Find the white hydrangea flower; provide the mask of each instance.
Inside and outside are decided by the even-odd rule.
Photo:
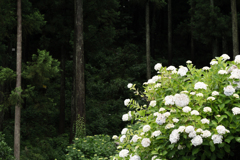
[[[126,137],[126,135],[124,135],[120,137],[120,142],[122,143]]]
[[[190,93],[187,91],[181,91],[180,93],[184,94],[185,93]]]
[[[233,79],[240,79],[240,69],[233,69],[231,72],[231,76],[228,78]]]
[[[168,117],[172,114],[170,112],[166,112],[163,114],[165,117]]]
[[[177,143],[180,138],[180,135],[177,129],[174,129],[171,133],[169,137],[169,141],[172,143],[170,144]]]
[[[202,82],[197,82],[194,87],[194,89],[198,90],[199,89],[205,89],[206,90],[208,85]]]
[[[223,70],[219,70],[218,73],[219,74],[224,75],[222,74],[227,74],[227,71]]]
[[[233,94],[233,97],[238,98],[239,98],[239,95],[237,94]]]
[[[166,111],[164,110],[166,109],[161,107],[159,110],[159,112],[164,111]]]
[[[196,132],[195,131],[191,131],[193,132],[190,132],[188,136],[190,137],[188,138],[194,138],[196,136]]]
[[[163,114],[159,114],[157,118],[156,119],[156,123],[160,125],[164,124],[166,122],[166,118]]]
[[[193,110],[192,112],[191,110],[191,115],[199,115],[200,114],[197,110]]]
[[[183,145],[180,145],[179,143],[178,148],[178,150],[181,150],[185,148],[187,146]]]
[[[130,156],[130,160],[141,160],[140,156],[136,155],[135,155],[131,157]]]
[[[158,131],[154,131],[152,134],[152,137],[156,137],[160,135],[161,133],[161,131],[159,129]]]
[[[200,135],[204,138],[210,137],[211,136],[211,132],[209,130],[205,130],[201,132],[203,133]]]
[[[211,69],[207,66],[206,66],[201,69],[205,70],[209,70]]]
[[[187,113],[191,111],[191,108],[188,106],[184,107],[183,110],[182,108],[183,112]]]
[[[212,109],[209,107],[204,107],[203,110],[205,112],[212,112]]]
[[[177,73],[181,76],[183,76],[181,77],[185,76],[188,71],[187,67],[182,67],[184,66],[180,67]]]
[[[207,100],[210,100],[214,101],[216,99],[213,97],[208,97]]]
[[[166,69],[169,71],[175,71],[177,69],[173,66],[170,66]]]
[[[156,112],[152,115],[155,116],[159,116],[162,115],[158,112]]]
[[[139,134],[141,135],[142,136],[146,133],[143,132]]]
[[[239,107],[236,107],[232,108],[232,111],[234,115],[236,115],[240,114],[240,108]]]
[[[157,63],[154,67],[155,70],[158,71],[161,69],[162,65],[161,63]]]
[[[230,59],[230,58],[227,54],[224,54],[220,56],[222,57],[224,61]]]
[[[155,84],[159,79],[160,81],[161,77],[157,75],[152,77],[152,80]]]
[[[171,109],[170,112],[172,113],[176,113],[176,110],[175,109]]]
[[[194,146],[197,146],[202,144],[203,142],[203,141],[202,137],[198,135],[199,136],[195,136],[191,141]]]
[[[172,74],[177,74],[178,73],[175,69],[174,71],[173,69]],[[156,160],[157,160],[157,159],[156,158]]]
[[[210,121],[207,119],[205,118],[200,121],[204,124],[209,124]]]
[[[154,88],[158,88],[161,87],[161,83],[157,83],[154,87]]]
[[[189,60],[185,62],[188,64],[192,64],[192,62],[193,61]]]
[[[149,138],[143,138],[142,142],[141,143],[143,147],[147,147],[150,146],[151,142]]]
[[[132,156],[131,155],[129,160],[141,160],[140,156],[136,155]]]
[[[118,146],[117,149],[123,148],[122,147],[122,146]]]
[[[215,96],[219,95],[219,92],[215,91],[213,91],[212,94],[212,96]]]
[[[224,87],[224,94],[227,96],[231,96],[235,91],[236,90],[232,87],[234,86],[228,85],[230,86]]]
[[[196,94],[197,97],[203,97],[203,94],[201,93]]]
[[[153,107],[155,107],[157,102],[155,101],[157,100],[153,100],[149,102],[151,103],[149,105]]]
[[[121,132],[122,135],[125,135],[127,133],[128,129],[129,128],[123,128]]]
[[[125,99],[124,101],[124,105],[127,106],[129,105],[131,100],[129,99]]]
[[[239,64],[240,62],[240,55],[237,55],[235,58],[234,62],[237,64]]]
[[[178,131],[179,132],[183,133],[185,131],[186,127],[184,126],[179,126]]]
[[[141,139],[141,137],[139,137],[136,135],[134,135],[130,141],[131,142],[137,142],[138,139]]]
[[[148,125],[145,125],[143,128],[143,132],[147,132],[152,128]]]
[[[174,96],[170,95],[171,96],[166,96],[164,100],[165,100],[165,105],[174,105]]]
[[[225,127],[221,125],[220,125],[216,127],[217,132],[221,135],[226,133],[227,132]]]
[[[166,129],[174,128],[174,124],[170,123],[169,123],[165,126],[165,130]]]
[[[188,133],[193,132],[194,131],[194,127],[192,126],[188,126],[185,128],[185,132]]]
[[[212,139],[214,144],[221,144],[222,142],[223,136],[222,135],[218,135],[214,134],[211,139]]]
[[[185,94],[175,94],[174,97],[175,104],[180,107],[183,107],[188,105],[190,100],[189,101],[189,97]]]
[[[127,87],[130,88],[134,85],[132,83],[128,83]]]
[[[195,95],[197,93],[194,92],[190,92],[191,95]]]
[[[179,119],[175,118],[173,118],[173,122],[178,123],[179,121]]]
[[[129,152],[127,149],[124,149],[119,152],[119,157],[122,157],[123,158],[128,156]]]
[[[117,135],[113,135],[112,139],[117,140],[118,138],[118,136]]]
[[[210,63],[210,65],[215,65],[219,63],[215,60],[212,60]]]
[[[204,131],[200,128],[199,127],[196,131],[196,133],[202,133]]]
[[[155,82],[153,79],[149,79],[147,83],[148,84],[154,84]]]
[[[122,117],[122,121],[128,121],[128,114],[124,114]]]

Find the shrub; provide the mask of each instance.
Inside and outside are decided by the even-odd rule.
[[[76,160],[80,159],[83,160],[87,160],[91,159],[92,160],[105,159],[109,159],[108,157],[115,154],[116,153],[116,149],[115,144],[110,138],[108,135],[95,135],[93,136],[89,136],[82,138],[75,138],[74,143],[71,145],[67,147],[66,151],[68,152],[66,155],[66,159],[69,160]]]
[[[4,140],[5,140],[4,136],[5,135],[0,132],[0,160],[14,160],[13,151],[7,144]]]
[[[187,67],[181,66],[177,70],[174,66],[164,67],[159,63],[154,67],[158,74],[144,84],[144,94],[141,95],[134,85],[127,86],[136,94],[148,100],[146,105],[139,105],[138,101],[128,99],[124,101],[124,104],[133,110],[122,116],[123,121],[135,121],[137,125],[127,127],[123,129],[119,138],[116,136],[112,137],[121,144],[118,146],[119,152],[113,159],[128,159],[133,160],[148,159],[155,160],[160,159],[164,160],[168,159],[179,160],[209,159],[213,160],[218,159],[227,159],[234,155],[234,149],[237,152],[236,146],[239,146],[240,139],[239,135],[240,131],[240,106],[239,102],[240,74],[240,56],[236,56],[235,61],[227,61],[230,57],[225,54],[220,57],[217,57],[210,62],[211,67],[204,67],[201,69],[196,69],[191,61],[187,61]]]

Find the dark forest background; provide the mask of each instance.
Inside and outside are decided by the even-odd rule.
[[[69,143],[69,137],[71,129],[71,115],[73,68],[74,36],[74,0],[22,0],[22,26],[23,36],[22,63],[22,82],[21,149],[22,160],[31,154],[37,157],[41,155],[48,159],[53,159],[60,155]],[[126,124],[122,122],[122,115],[129,110],[124,106],[123,101],[134,96],[127,87],[127,83],[133,83],[140,89],[143,82],[147,81],[146,44],[146,33],[145,16],[146,0],[83,0],[83,18],[86,94],[86,135],[106,134],[111,136],[119,133]],[[154,65],[161,62],[163,66],[172,65],[177,67],[185,64],[187,60],[192,60],[193,64],[198,68],[209,66],[210,60],[225,53],[233,59],[233,54],[231,4],[229,0],[171,0],[171,20],[168,16],[169,10],[168,6],[170,1],[156,0],[149,0],[150,49],[151,75],[155,75]],[[13,148],[14,119],[14,108],[16,96],[14,92],[16,81],[16,48],[17,18],[16,13],[17,3],[13,0],[0,0],[0,7],[0,131],[5,134],[5,140],[8,145]],[[236,7],[240,11],[240,1],[237,1]],[[171,29],[172,36],[170,43],[168,34]],[[240,19],[240,15],[238,11],[238,25]],[[169,45],[170,47],[171,54],[169,54]],[[169,19],[172,25],[169,26]]]

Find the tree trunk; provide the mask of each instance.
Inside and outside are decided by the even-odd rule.
[[[195,59],[195,53],[194,49],[195,51],[194,43],[194,39],[193,30],[194,28],[192,24],[193,22],[193,18],[194,8],[195,8],[193,0],[191,0],[191,13],[192,11],[191,18],[191,59],[194,63]]]
[[[60,111],[59,128],[59,134],[63,134],[65,129],[65,50],[63,45],[61,48],[61,71],[62,69],[61,76],[61,85],[60,102]]]
[[[217,37],[213,37],[212,40],[212,56],[214,59],[217,55],[218,57],[218,41]],[[214,0],[210,0],[211,12],[214,12]]]
[[[150,57],[150,31],[149,16],[150,16],[149,13],[149,0],[147,0],[146,5],[146,13],[145,17],[146,25],[146,53],[147,69],[147,79],[150,79],[151,77],[151,72]]]
[[[81,121],[81,128],[78,128],[77,123],[76,126],[76,133],[79,132],[85,132],[85,125],[86,121],[85,116],[85,88],[84,69],[84,52],[83,29],[83,1],[81,0],[76,0],[75,7],[75,50],[76,54],[74,58],[75,64],[75,88],[74,103],[76,110],[76,122],[79,121],[77,122]],[[80,131],[77,129],[81,129],[81,131]]]
[[[168,0],[168,65],[171,65],[172,63],[172,17],[171,13],[172,15],[171,10],[171,0]]]
[[[16,84],[16,88],[21,88],[21,68],[22,50],[22,25],[21,8],[21,0],[18,0],[17,3],[17,22],[18,20],[17,29],[17,60],[16,71],[17,75]],[[15,119],[14,136],[14,155],[16,159],[16,160],[20,160],[20,126],[21,108],[21,103],[19,99],[15,107]],[[18,92],[20,98],[21,95],[21,94],[22,93]]]
[[[231,4],[232,20],[232,29],[233,45],[233,58],[237,55],[239,55],[239,48],[238,35],[238,31],[237,16],[237,11],[236,4],[236,0],[231,0]]]

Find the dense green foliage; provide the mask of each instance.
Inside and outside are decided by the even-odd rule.
[[[67,147],[66,152],[67,150],[66,159],[67,160],[76,160],[80,159],[85,160],[91,160],[106,159],[110,159],[108,158],[116,153],[116,146],[115,144],[108,135],[96,135],[92,136],[88,136],[84,138],[75,138],[74,142],[75,143]]]
[[[0,134],[0,160],[13,160],[14,158],[13,154],[13,150],[9,147],[5,141],[4,134],[3,135],[1,131]]]
[[[73,68],[72,64],[74,40],[74,1],[60,0],[22,0],[23,38],[23,52],[22,85],[21,89],[15,89],[16,79],[16,27],[17,23],[16,10],[16,0],[0,0],[0,115],[0,129],[5,135],[5,142],[13,149],[14,104],[18,98],[16,91],[22,91],[21,140],[21,153],[22,159],[64,159],[69,137],[71,118],[71,114],[73,74]],[[131,92],[126,89],[128,83],[133,83],[139,86],[146,81],[145,32],[145,0],[83,0],[85,70],[86,90],[86,135],[104,134],[109,135],[118,134],[126,124],[122,122],[122,114],[126,113],[127,109],[123,107],[123,100],[131,96]],[[215,1],[213,12],[208,0],[172,0],[172,6],[173,54],[172,61],[175,66],[182,64],[191,57],[196,57],[192,60],[197,67],[204,67],[212,58],[212,44],[213,38],[218,38],[218,56],[224,51],[230,55],[232,51],[231,18],[230,0]],[[152,74],[156,73],[152,70],[157,61],[164,65],[168,64],[167,25],[167,0],[150,0],[150,18],[151,64]],[[60,94],[63,68],[60,68],[61,57],[62,53],[66,62],[65,67],[65,117],[60,117]],[[64,119],[65,125],[64,134],[59,134],[59,119]],[[191,53],[190,43],[191,29],[194,37],[194,53]],[[240,3],[237,1],[237,8],[240,9]],[[192,10],[190,3],[195,3]],[[226,48],[221,47],[226,43]]]

